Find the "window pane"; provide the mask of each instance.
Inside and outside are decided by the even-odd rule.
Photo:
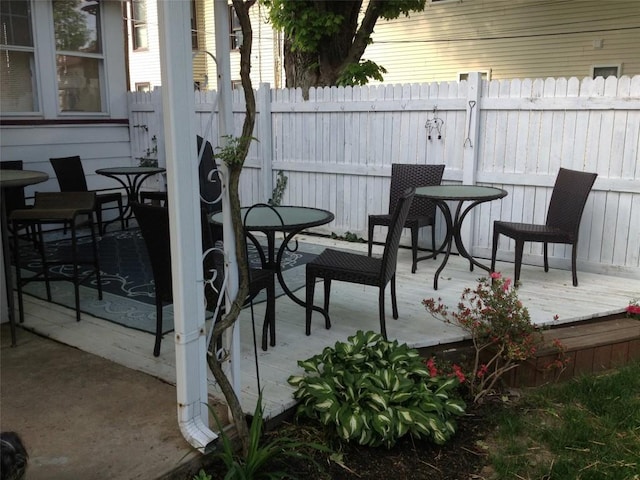
[[[57,68],[60,111],[101,112],[100,60],[91,58],[65,55],[57,55]]]
[[[33,54],[31,52],[15,51],[0,49],[1,60],[0,63],[0,77],[2,86],[0,89],[0,110],[2,113],[29,112],[33,112],[37,110],[37,101],[35,96],[34,79],[35,75]]]
[[[9,1],[3,0],[0,3],[0,20],[1,34],[0,43],[5,45],[33,47],[33,43],[30,18],[30,3],[26,0],[13,0]]]
[[[134,0],[132,4],[132,13],[133,17],[132,21],[133,35],[133,50],[144,49],[148,49],[148,40],[147,17],[147,9],[146,0]]]
[[[53,9],[56,44],[57,51],[73,51],[91,53],[101,53],[99,7],[97,0],[53,0]]]

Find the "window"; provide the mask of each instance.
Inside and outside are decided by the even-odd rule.
[[[150,92],[151,90],[151,84],[148,82],[142,82],[138,83],[135,83],[135,91],[138,92]]]
[[[196,11],[196,7],[195,0],[191,0],[191,31],[192,50],[198,50],[198,31]]]
[[[478,71],[481,75],[481,79],[484,80],[491,80],[491,69],[487,69],[489,70],[473,70],[474,72]],[[458,75],[458,82],[465,80],[468,80],[470,72],[459,72]]]
[[[242,31],[239,19],[232,5],[230,5],[229,8],[230,32],[231,44],[231,49],[235,50],[239,49],[242,43],[243,39]]]
[[[619,77],[621,69],[621,65],[595,65],[591,67],[592,73],[592,78],[601,77],[606,78],[610,76]]]
[[[53,0],[53,12],[55,37],[58,97],[59,112],[102,112],[103,57],[102,52],[100,10],[97,0],[86,0],[71,2],[64,0]]]
[[[148,50],[148,37],[147,14],[147,0],[132,0],[132,19],[131,24],[132,32],[132,44],[133,50]]]
[[[30,1],[26,0],[1,0],[0,5],[0,52],[2,59],[0,63],[0,77],[2,86],[0,90],[0,110],[4,113],[35,112],[39,110],[36,83],[35,61],[34,57],[35,52],[32,29]]]

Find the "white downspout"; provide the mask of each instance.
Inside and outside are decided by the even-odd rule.
[[[199,192],[198,169],[194,167],[197,156],[195,138],[195,103],[193,86],[190,23],[190,2],[181,2],[170,0],[157,0],[158,11],[164,127],[166,154],[170,225],[170,236],[172,255],[173,297],[175,332],[176,378],[178,421],[183,437],[193,446],[204,453],[207,446],[218,437],[209,427],[205,320]]]

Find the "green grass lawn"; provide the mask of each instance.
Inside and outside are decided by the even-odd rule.
[[[491,465],[497,479],[612,480],[640,480],[640,362],[636,362],[609,374],[583,376],[564,383],[535,389],[527,392],[516,408],[500,409],[496,414],[497,428],[492,440],[487,446]]]

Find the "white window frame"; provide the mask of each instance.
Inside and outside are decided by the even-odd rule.
[[[606,69],[615,68],[616,70],[616,75],[615,75],[618,79],[622,74],[622,64],[620,63],[614,64],[616,63],[611,63],[613,64],[598,64],[592,65],[590,70],[591,76],[591,78],[596,78],[596,77],[595,73],[597,69]]]
[[[72,117],[77,118],[108,118],[110,114],[110,108],[106,69],[107,57],[105,42],[104,15],[100,15],[100,30],[102,50],[101,54],[91,54],[79,52],[61,52],[75,56],[95,58],[99,59],[99,73],[101,104],[102,112],[60,112],[59,105],[56,58],[60,52],[56,52],[53,16],[53,8],[51,0],[29,0],[31,7],[31,19],[33,34],[35,73],[35,79],[34,84],[36,88],[35,96],[37,101],[34,111],[24,112],[0,112],[0,117],[4,119],[29,117],[50,120],[63,119]],[[51,78],[55,81],[43,81],[44,78]],[[97,8],[102,8],[100,1]]]
[[[42,116],[42,98],[39,80],[40,76],[38,73],[37,44],[37,31],[35,30],[34,11],[34,7],[33,2],[30,2],[30,20],[32,30],[31,34],[32,45],[30,46],[7,44],[3,44],[0,51],[15,52],[25,52],[31,54],[31,66],[33,73],[32,82],[33,110],[27,111],[7,112],[4,116],[18,117],[31,116]],[[0,117],[2,113],[0,110]]]

